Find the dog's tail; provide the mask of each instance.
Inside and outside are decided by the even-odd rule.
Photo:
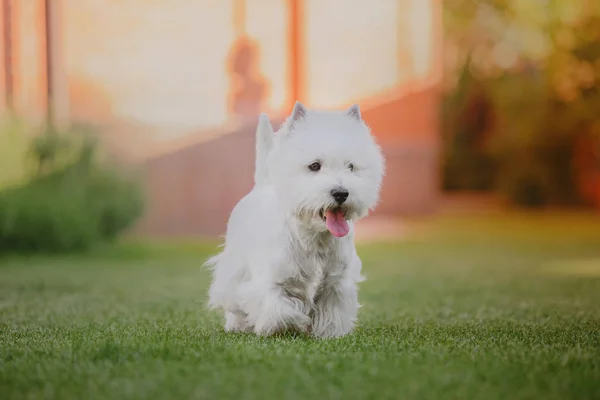
[[[262,113],[259,118],[256,134],[256,150],[255,173],[254,178],[255,182],[255,186],[261,186],[268,183],[268,173],[266,164],[266,160],[273,144],[274,134],[269,118],[266,113]]]

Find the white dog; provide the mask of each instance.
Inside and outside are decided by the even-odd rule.
[[[290,116],[275,135],[267,116],[262,114],[257,128],[255,186],[235,207],[229,219],[223,252],[206,262],[213,272],[213,281],[209,291],[209,306],[225,310],[226,331],[244,331],[266,336],[288,330],[309,332],[318,337],[338,337],[349,333],[354,327],[358,311],[357,283],[361,281],[361,263],[354,246],[353,222],[365,216],[377,204],[384,167],[381,151],[361,117],[360,108],[356,105],[345,111],[311,111],[297,101]]]

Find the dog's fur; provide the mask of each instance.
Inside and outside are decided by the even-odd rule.
[[[384,168],[384,162],[381,152],[364,121],[357,105],[343,111],[325,111],[309,110],[298,101],[289,117],[275,135],[267,115],[261,114],[257,128],[255,186],[235,207],[229,219],[223,252],[206,262],[213,272],[213,281],[209,291],[209,306],[225,311],[225,330],[251,332],[261,335],[269,335],[289,330],[309,332],[318,337],[338,337],[349,333],[354,327],[359,306],[357,298],[357,283],[362,280],[360,260],[355,250],[353,222],[365,216],[377,204]],[[342,203],[333,198],[335,190],[347,190],[347,200]],[[321,163],[318,171],[309,169],[315,162]]]

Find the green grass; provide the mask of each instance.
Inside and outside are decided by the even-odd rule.
[[[297,336],[258,338],[250,335],[222,333],[220,316],[203,309],[209,276],[198,267],[214,246],[189,244],[148,246],[128,244],[86,256],[54,257],[14,257],[0,259],[0,399],[97,399],[348,399],[353,398],[370,399],[600,399],[600,218],[589,215],[501,215],[437,220],[415,239],[359,247],[368,280],[361,285],[360,326],[353,334],[338,340],[320,340]]]

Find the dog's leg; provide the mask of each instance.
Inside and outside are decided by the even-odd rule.
[[[225,320],[226,320],[224,329],[228,332],[247,332],[248,328],[244,315],[240,312],[235,312],[237,313],[226,311],[225,314]]]
[[[312,314],[312,334],[322,338],[343,336],[347,334],[354,328],[357,317],[357,313],[359,306],[357,295],[356,281],[350,277],[347,271],[340,273],[337,271],[331,271],[324,278],[315,299],[315,307]]]
[[[299,300],[290,296],[282,285],[273,285],[272,287],[264,297],[257,314],[254,330],[256,334],[266,336],[284,332],[290,330],[295,330],[303,332],[307,331],[310,324],[310,319],[303,311],[304,304]]]

